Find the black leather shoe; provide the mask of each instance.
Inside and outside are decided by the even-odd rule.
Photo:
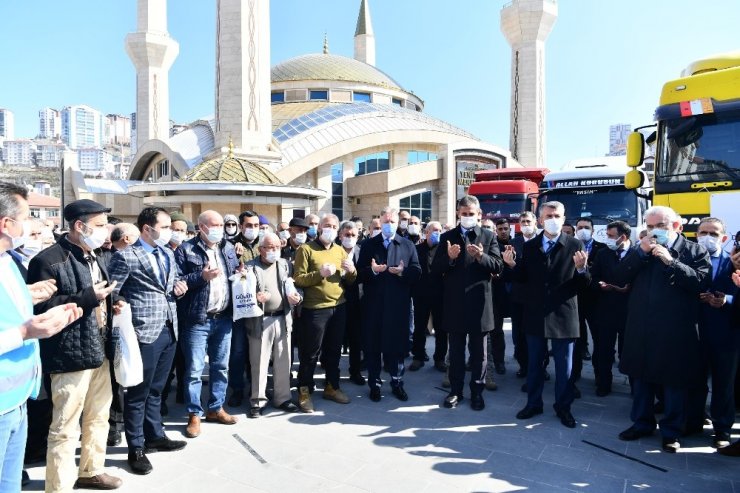
[[[258,406],[253,406],[249,408],[248,417],[252,419],[258,418],[261,416],[262,410],[263,409]]]
[[[443,403],[443,407],[451,409],[457,407],[458,405],[463,399],[461,396],[457,396],[456,394],[450,393],[445,399]]]
[[[576,421],[570,411],[556,411],[556,413],[561,422],[565,427],[572,428],[576,428]]]
[[[404,386],[399,385],[397,386],[392,386],[392,394],[402,401],[408,401],[408,396],[406,392],[403,387]]]
[[[472,409],[476,411],[482,411],[485,407],[485,403],[481,393],[473,393],[471,396],[471,400],[470,405]]]
[[[143,449],[137,449],[133,452],[129,452],[127,461],[133,473],[141,475],[145,475],[151,473],[153,467],[149,460],[146,456]]]
[[[582,396],[581,392],[574,384],[573,388],[573,392],[575,400],[576,399],[580,399]]]
[[[234,390],[228,401],[228,406],[233,407],[238,407],[242,405],[243,401],[244,395],[242,390]]]
[[[676,453],[680,448],[680,442],[678,438],[662,438],[662,451],[669,453]]]
[[[722,455],[734,457],[740,457],[740,441],[737,441],[726,447],[718,448],[717,452]]]
[[[172,440],[165,436],[161,438],[147,443],[145,453],[164,452],[175,451],[183,449],[187,445],[187,441]]]
[[[497,374],[502,375],[506,374],[506,370],[505,363],[501,362],[494,364],[495,371]]]
[[[618,435],[619,439],[625,441],[632,441],[637,440],[643,437],[651,436],[653,433],[653,431],[643,431],[639,430],[632,426],[622,432]]]
[[[372,386],[374,387],[371,387],[369,396],[372,401],[375,402],[379,402],[381,399],[381,394],[380,387],[376,386]]]
[[[602,388],[600,387],[596,389],[596,396],[600,397],[604,397],[609,395],[611,393],[611,389],[607,388]]]
[[[729,433],[725,432],[715,432],[713,440],[713,447],[718,449],[729,446],[731,437]]]
[[[107,446],[111,446],[111,447],[115,446],[120,445],[122,441],[122,437],[120,432],[112,430],[113,431],[109,431],[107,441]]]
[[[360,386],[364,386],[366,383],[366,379],[358,372],[359,373],[354,373],[350,374],[349,380],[353,383]]]
[[[516,414],[516,418],[524,420],[525,419],[530,419],[535,416],[543,413],[543,408],[541,407],[531,408],[525,407]]]
[[[279,409],[285,412],[292,413],[300,412],[299,411],[299,407],[294,403],[290,400],[288,400],[278,406]]]

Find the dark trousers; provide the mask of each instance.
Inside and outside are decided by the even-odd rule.
[[[361,373],[362,355],[362,327],[361,306],[359,301],[346,301],[346,319],[344,343],[349,352],[349,371],[350,375]]]
[[[228,367],[228,386],[234,391],[244,391],[246,386],[245,371],[247,380],[251,378],[251,368],[249,354],[249,340],[243,319],[232,323],[230,353]]]
[[[432,324],[435,334],[435,350],[433,358],[435,362],[444,362],[447,350],[447,340],[446,333],[440,329],[442,318],[442,302],[434,303],[429,297],[421,296],[416,296],[414,299],[414,321],[413,342],[412,349],[413,359],[421,361],[425,361],[426,351],[426,346],[427,328],[430,315],[432,318]]]
[[[512,338],[514,346],[514,357],[522,370],[527,371],[528,367],[528,355],[526,334],[523,327],[523,313],[524,307],[521,303],[512,302],[510,305],[510,313],[512,324]]]
[[[550,339],[552,348],[552,355],[555,366],[555,402],[554,406],[557,411],[569,411],[574,398],[573,355],[575,343],[575,339]],[[547,338],[538,336],[534,336],[527,334],[527,341],[529,366],[527,376],[528,401],[527,408],[543,408],[543,403],[542,395],[544,386],[544,364],[547,353]]]
[[[299,387],[306,386],[310,389],[314,387],[314,373],[320,352],[326,373],[326,380],[334,389],[339,389],[339,363],[341,355],[341,348],[346,322],[346,307],[344,303],[335,307],[320,309],[310,309],[303,307],[299,332],[299,356],[298,383]]]
[[[176,399],[180,399],[180,402],[184,402],[184,378],[185,361],[180,342],[178,341],[176,345],[176,349],[171,370],[168,376],[166,384],[162,394],[162,400],[167,401],[173,379],[176,378]],[[114,402],[115,400],[115,388],[114,390]]]
[[[595,376],[595,381],[597,389],[610,391],[612,386],[613,375],[612,371],[615,360],[615,347],[619,338],[619,346],[621,355],[622,340],[625,329],[612,325],[602,324],[595,330],[599,335],[594,341],[594,347],[592,360]]]
[[[653,384],[636,377],[633,381],[633,403],[630,416],[635,428],[641,431],[651,431],[655,429],[656,423],[654,408],[655,397],[659,387],[663,388],[664,417],[659,421],[662,438],[673,439],[679,438],[683,433],[686,421],[686,407],[689,390]]]
[[[109,415],[109,432],[120,432],[124,431],[124,388],[118,384],[115,378],[114,365],[109,364],[111,382],[112,398]],[[166,399],[164,394],[162,399]]]
[[[503,330],[505,314],[505,307],[501,306],[494,308],[494,326],[493,331],[488,335],[491,339],[491,345],[493,362],[496,364],[503,364],[504,362],[506,344]]]
[[[710,405],[710,414],[714,430],[718,432],[730,432],[735,422],[735,404],[734,385],[739,359],[738,351],[731,351],[726,348],[712,347],[705,343],[704,348],[705,359],[707,364],[705,377],[711,376],[712,391]],[[703,423],[705,407],[708,394],[708,388],[705,383],[695,392],[690,393],[690,408],[687,418],[687,428]],[[702,381],[706,382],[706,378]]]
[[[405,372],[405,367],[404,363],[405,351],[399,348],[399,350],[392,353],[384,352],[382,354],[383,361],[388,368],[391,378],[391,387],[403,386],[403,376]],[[381,352],[371,352],[366,350],[365,355],[368,373],[368,384],[370,388],[382,386],[381,371]],[[381,347],[380,341],[376,341],[372,344],[376,347]],[[379,333],[381,327],[376,327]]]
[[[166,383],[175,353],[176,340],[172,329],[164,326],[158,337],[153,343],[147,344],[139,343],[143,367],[143,382],[136,386],[127,388],[124,401],[124,416],[125,432],[129,450],[144,449],[146,441],[156,440],[164,436],[161,413],[161,393]]]
[[[588,348],[588,330],[590,330],[595,345],[598,338],[598,334],[593,323],[593,318],[589,308],[582,309],[583,303],[579,297],[579,315],[580,337],[575,340],[575,345],[573,355],[572,373],[573,373],[574,382],[579,380],[581,376],[583,364],[583,354]],[[592,365],[598,364],[598,356],[592,356]]]
[[[450,358],[449,375],[451,387],[451,393],[463,397],[463,391],[465,372],[465,347],[467,342],[471,372],[469,387],[472,393],[481,393],[485,382],[487,358],[486,354],[488,333],[475,331],[469,334],[465,333],[449,333],[449,344]]]

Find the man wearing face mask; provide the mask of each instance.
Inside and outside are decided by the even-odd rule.
[[[630,239],[631,229],[628,224],[622,221],[613,221],[606,226],[606,248],[600,249],[591,262],[591,282],[589,288],[594,294],[589,298],[593,300],[591,324],[592,332],[599,335],[594,340],[593,366],[594,370],[597,396],[603,397],[609,394],[612,388],[612,369],[615,358],[615,343],[621,353],[628,309],[629,285],[621,285],[616,281],[615,271],[626,255],[636,253],[630,251],[631,245]],[[582,306],[579,299],[579,314]]]
[[[174,251],[184,242],[187,240],[187,219],[182,213],[174,212],[170,214],[171,220],[171,229],[172,233],[170,238],[169,247]]]
[[[283,221],[277,224],[277,234],[280,240],[281,245],[281,249],[287,246],[287,243],[291,236],[289,228],[289,223]]]
[[[110,252],[100,249],[108,235],[107,216],[111,210],[92,200],[83,199],[68,204],[63,211],[70,231],[61,237],[56,245],[48,248],[32,259],[29,265],[28,282],[33,283],[48,279],[55,279],[58,290],[52,297],[34,307],[36,313],[41,313],[55,306],[73,302],[83,309],[83,315],[77,322],[55,336],[41,342],[41,356],[44,373],[51,373],[51,396],[53,404],[53,414],[48,439],[46,478],[46,491],[68,491],[74,486],[114,489],[120,486],[123,481],[104,472],[105,450],[109,427],[108,419],[112,396],[109,362],[105,342],[109,335],[113,310],[112,290],[117,286],[109,272]],[[82,442],[79,468],[75,466],[75,450],[79,442],[81,416],[81,428]]]
[[[240,256],[242,262],[245,264],[259,256],[258,246],[259,238],[259,229],[260,223],[259,216],[255,211],[243,211],[239,216],[239,221],[241,232],[235,237],[229,240],[234,246],[236,254]]]
[[[504,261],[513,271],[513,278],[525,284],[523,291],[528,303],[522,319],[527,337],[528,355],[527,385],[528,397],[526,406],[516,414],[517,419],[528,419],[543,413],[544,361],[546,361],[548,338],[551,342],[556,374],[554,410],[563,425],[573,429],[577,424],[570,410],[574,397],[574,384],[571,371],[574,343],[579,334],[577,302],[577,292],[580,287],[588,285],[590,277],[587,267],[587,256],[580,241],[562,232],[565,215],[563,203],[552,201],[541,205],[539,220],[544,228],[543,233],[533,240],[524,244],[522,258],[516,258],[513,247],[509,246],[504,253]]]
[[[427,326],[431,314],[435,340],[435,351],[433,356],[434,366],[438,371],[445,372],[446,368],[445,360],[447,353],[448,337],[442,326],[442,310],[443,306],[442,287],[442,280],[432,275],[431,270],[432,261],[438,249],[442,230],[441,224],[436,221],[430,221],[426,228],[426,240],[416,245],[417,255],[421,270],[421,275],[419,281],[413,285],[412,295],[414,304],[414,326],[412,350],[413,358],[409,371],[416,371],[425,365],[426,349],[425,351]]]
[[[410,216],[408,226],[406,230],[407,234],[406,238],[408,239],[415,245],[420,242],[421,238],[421,224],[420,219],[416,216]]]
[[[444,401],[444,408],[455,408],[462,399],[465,373],[465,348],[467,340],[470,356],[471,375],[470,379],[471,405],[472,410],[483,410],[485,405],[482,393],[485,383],[487,338],[494,325],[490,276],[503,272],[503,265],[493,232],[480,228],[478,224],[480,205],[477,197],[466,195],[457,202],[457,213],[460,219],[459,226],[441,235],[440,240],[441,246],[436,253],[432,262],[432,274],[443,278],[443,296],[444,302],[443,327],[449,334],[450,367],[449,371],[451,391]]]
[[[346,287],[345,292],[347,314],[344,346],[348,348],[349,356],[349,370],[350,380],[357,385],[365,385],[366,381],[361,372],[362,350],[362,320],[360,303],[363,289],[358,281]],[[359,259],[360,247],[358,243],[358,232],[354,222],[346,220],[340,227],[338,239],[351,261],[356,264]]]
[[[397,228],[398,214],[394,208],[386,207],[380,214],[382,234],[371,239],[362,246],[358,263],[358,279],[362,284],[363,291],[362,304],[364,313],[370,313],[374,310],[380,310],[376,317],[364,317],[362,333],[365,358],[368,370],[368,382],[370,389],[370,399],[376,402],[381,399],[381,353],[390,373],[392,394],[402,401],[408,400],[408,396],[404,388],[403,376],[405,371],[404,359],[408,351],[409,329],[409,316],[411,308],[411,289],[420,277],[421,272],[415,247],[411,241],[396,234]]]
[[[188,286],[188,291],[178,302],[181,330],[180,342],[184,356],[186,381],[186,405],[189,419],[186,431],[186,437],[194,438],[200,435],[201,417],[205,414],[205,421],[231,425],[238,421],[223,409],[228,383],[228,366],[232,336],[232,301],[230,277],[235,273],[239,265],[239,260],[231,243],[224,238],[223,219],[217,211],[207,210],[198,216],[199,236],[182,244],[175,254],[178,275]],[[209,362],[209,388],[210,394],[206,413],[201,406],[202,374],[207,354]]]
[[[710,414],[715,435],[713,442],[715,449],[730,445],[730,434],[735,421],[734,384],[740,350],[740,331],[733,328],[731,307],[737,291],[731,277],[734,270],[730,256],[722,247],[728,238],[724,224],[720,219],[709,217],[701,219],[697,232],[697,242],[708,251],[712,265],[711,281],[704,292],[700,293],[699,334],[705,360],[705,369],[711,377],[712,390],[710,405]],[[703,424],[708,390],[705,377],[698,388],[690,397],[690,410],[687,425],[688,430],[694,423]]]
[[[293,263],[295,259],[296,252],[300,246],[306,243],[308,237],[307,232],[309,226],[303,218],[292,218],[289,223],[289,237],[286,245],[281,251],[281,257]]]
[[[155,207],[146,207],[139,214],[136,221],[142,236],[136,244],[112,254],[109,270],[111,279],[117,282],[113,294],[119,294],[131,305],[132,321],[139,345],[143,368],[143,381],[138,385],[127,388],[124,400],[124,413],[125,431],[128,448],[128,464],[133,473],[142,475],[152,472],[152,465],[145,453],[181,450],[187,442],[172,440],[166,436],[162,422],[161,407],[161,396],[174,359],[178,328],[176,298],[186,293],[188,288],[186,283],[177,279],[177,269],[173,252],[168,246],[171,238],[171,220],[168,211]]]
[[[402,237],[407,238],[409,234],[408,229],[410,222],[411,214],[407,211],[403,210],[398,213],[398,227],[395,233]]]
[[[339,365],[346,320],[345,288],[355,282],[357,274],[354,264],[343,248],[334,242],[337,236],[339,221],[336,215],[326,214],[319,223],[321,232],[319,237],[299,248],[296,254],[294,276],[296,286],[304,289],[304,298],[300,326],[298,332],[299,342],[298,346],[300,363],[298,372],[299,406],[303,413],[313,413],[314,408],[310,393],[314,387],[314,373],[320,351],[326,375],[326,383],[322,398],[342,404],[349,404],[349,397],[339,389]]]
[[[627,321],[620,370],[633,378],[632,426],[618,435],[621,440],[635,440],[653,434],[656,426],[654,403],[656,389],[662,385],[664,394],[664,415],[660,422],[663,451],[674,454],[680,447],[680,441],[687,419],[687,402],[689,390],[701,384],[701,349],[697,327],[700,297],[711,281],[711,262],[707,250],[679,234],[681,224],[674,210],[664,206],[653,206],[644,213],[648,232],[636,248],[636,255],[627,255],[615,270],[619,285],[631,284]]]
[[[319,225],[320,219],[318,215],[314,214],[308,214],[305,219],[306,223],[308,224],[308,228],[307,232],[308,236],[308,240],[312,241],[318,237],[316,236],[320,233],[319,229]]]
[[[366,242],[368,238],[372,238],[382,233],[382,228],[381,223],[379,218],[373,218],[370,223],[368,231],[368,235],[365,239]]]
[[[236,216],[232,214],[226,214],[223,219],[224,221],[224,238],[230,241],[237,236],[238,232],[238,220]]]
[[[23,267],[27,269],[31,259],[34,257],[43,249],[41,236],[44,225],[39,219],[29,219],[27,222],[27,233],[24,237],[23,245],[11,251],[11,255],[15,254],[22,263]]]

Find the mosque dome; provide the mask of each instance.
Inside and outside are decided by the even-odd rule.
[[[384,88],[405,91],[398,83],[387,74],[373,66],[355,59],[333,54],[324,53],[322,54],[308,54],[289,59],[272,67],[271,72],[272,83],[295,81],[317,80],[344,81],[378,86]]]
[[[255,162],[233,156],[231,149],[227,155],[205,161],[191,169],[181,180],[184,182],[200,182],[207,181],[230,182],[243,182],[255,184],[274,185],[282,185],[282,183],[269,169]]]

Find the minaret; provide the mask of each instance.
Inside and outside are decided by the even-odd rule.
[[[354,41],[354,58],[370,65],[375,66],[376,60],[376,55],[375,40],[368,3],[368,0],[362,0],[358,17]]]
[[[215,148],[220,151],[228,146],[229,140],[233,140],[234,154],[247,158],[279,160],[279,154],[272,149],[272,133],[270,63],[270,0],[217,0],[216,53],[216,123]]]
[[[137,32],[126,35],[125,48],[136,69],[137,93],[136,114],[136,140],[138,148],[151,139],[159,139],[165,141],[169,138],[169,95],[168,72],[179,52],[179,44],[169,36],[167,29],[166,0],[138,0],[137,11]]]
[[[501,10],[501,30],[512,48],[511,79],[511,120],[510,149],[513,157],[526,167],[545,167],[545,42],[557,18],[558,10],[556,0],[513,0]]]

